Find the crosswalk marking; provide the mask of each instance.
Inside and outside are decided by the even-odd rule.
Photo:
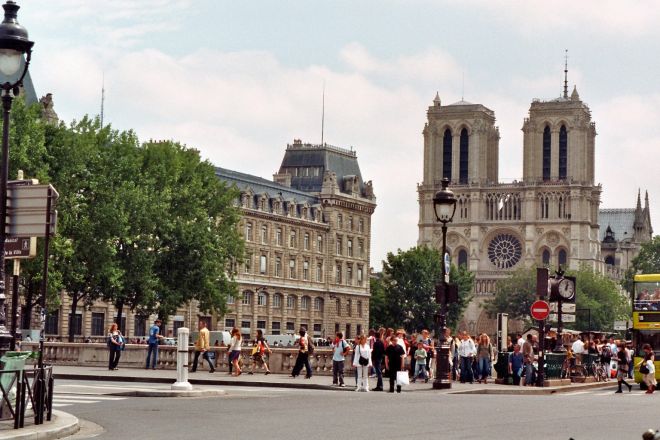
[[[57,394],[53,396],[53,402],[52,407],[57,408],[67,407],[76,404],[90,404],[99,403],[103,401],[110,401],[125,400],[127,397],[103,396],[88,394],[81,395],[67,394]]]

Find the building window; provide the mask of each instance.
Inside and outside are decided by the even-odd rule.
[[[358,286],[362,286],[363,284],[363,268],[362,266],[358,266],[357,269],[357,284]]]
[[[287,321],[286,324],[286,330],[289,332],[291,332],[295,331],[295,323],[290,321]]]
[[[562,249],[558,251],[558,265],[562,267],[563,269],[567,264],[567,254],[566,250]]]
[[[266,225],[263,225],[261,229],[261,243],[263,244],[267,244],[268,240],[268,229]]]
[[[257,323],[257,329],[260,329],[265,332],[266,328],[266,321],[264,320],[258,320]]]
[[[277,309],[281,307],[281,300],[282,296],[278,293],[276,293],[273,297],[273,308],[275,308]]]
[[[91,336],[105,336],[105,313],[93,312],[91,319]]]
[[[341,302],[340,298],[337,298],[336,301],[336,312],[337,316],[341,316]]]
[[[318,262],[316,268],[316,281],[318,282],[322,282],[323,280],[323,264],[322,262]]]
[[[340,325],[339,323],[335,323],[335,336],[340,330]]]
[[[346,277],[346,284],[348,285],[352,285],[353,273],[353,266],[352,264],[348,264],[347,266]]]
[[[251,273],[252,267],[252,254],[247,254],[245,260],[244,268],[244,272],[247,274]]]
[[[147,321],[147,317],[139,315],[135,315],[134,320],[134,336],[139,337],[143,337],[147,335],[146,328]]]
[[[614,266],[615,265],[615,261],[614,257],[610,255],[610,256],[605,257],[605,264],[610,266]]]
[[[342,214],[337,214],[337,225],[338,229],[342,229],[343,227],[343,219]]]
[[[313,326],[313,331],[315,336],[320,336],[322,332],[322,324],[320,323],[314,323]]]
[[[276,230],[276,243],[278,246],[282,246],[282,228],[280,227],[279,226]]]
[[[252,301],[252,292],[248,291],[246,291],[243,293],[242,304],[245,305],[251,305]]]
[[[246,241],[253,241],[253,227],[252,222],[247,222],[246,225]]]
[[[288,295],[287,298],[287,309],[295,309],[296,299],[296,297],[292,295]]]
[[[352,239],[348,239],[347,242],[347,253],[349,257],[352,257],[353,255],[353,243]]]
[[[343,237],[341,235],[337,235],[336,240],[336,255],[342,255],[343,251],[342,246]]]
[[[178,329],[182,327],[184,327],[184,321],[182,320],[174,320],[173,323],[173,336],[176,337],[178,333]]]
[[[251,321],[245,320],[246,321],[241,321],[241,329],[250,329],[251,327]]]
[[[357,324],[356,327],[356,335],[361,335],[362,333],[362,326],[361,324]]]
[[[310,235],[309,233],[305,233],[304,236],[304,250],[309,250],[310,248]]]
[[[296,273],[296,260],[292,258],[289,262],[289,276],[291,279],[295,279],[297,274]]]
[[[543,133],[542,159],[542,177],[544,181],[550,180],[551,164],[551,135],[550,126],[545,126]]]
[[[348,221],[348,226],[349,230],[353,231],[353,217],[351,216],[349,216]]]
[[[233,295],[232,294],[228,294],[227,297],[227,304],[235,304],[235,299]]]
[[[452,164],[452,135],[450,130],[446,129],[443,136],[443,172],[442,177],[451,180]]]
[[[322,311],[323,309],[323,299],[319,297],[316,297],[314,300],[314,310],[317,311]]]
[[[234,328],[235,326],[235,319],[234,319],[229,318],[225,319],[225,328]]]
[[[461,249],[458,253],[458,265],[461,266],[467,267],[468,259],[468,254],[466,250],[465,249]]]
[[[318,235],[317,238],[317,252],[323,252],[323,239],[322,235]]]
[[[352,300],[349,299],[347,302],[347,316],[352,316]]]
[[[306,260],[304,261],[303,262],[303,279],[305,280],[309,280],[309,262],[310,261]]]
[[[266,306],[267,304],[267,294],[263,291],[259,291],[257,298],[257,305],[260,306]]]
[[[301,299],[301,310],[308,310],[309,308],[309,297],[305,296],[304,295]]]
[[[351,331],[351,324],[346,324],[346,328],[345,335],[344,335],[346,339],[350,339],[352,338]]]
[[[559,133],[559,179],[564,181],[567,177],[567,154],[568,156],[567,147],[567,130],[565,125],[561,125]]]
[[[358,249],[359,255],[360,257],[364,257],[364,241],[360,239],[358,241]]]
[[[460,135],[459,170],[459,182],[464,184],[468,183],[468,174],[469,152],[469,138],[468,134],[467,129],[463,128]]]
[[[69,326],[74,328],[74,335],[78,335],[76,336],[82,335],[82,314],[78,313],[77,312],[75,316],[72,320],[72,315],[73,314],[69,313]]]
[[[277,256],[276,256],[275,267],[275,277],[281,277],[282,275],[282,264],[281,257]]]
[[[363,317],[362,302],[363,301],[358,300],[357,303],[357,309],[358,317]]]
[[[550,256],[551,258],[550,251],[546,249],[545,249],[542,254],[542,264],[546,266],[549,266],[550,264]]]
[[[45,334],[59,334],[59,311],[55,311],[51,313],[48,313],[46,317],[45,330]]]
[[[260,258],[260,273],[262,274],[266,274],[267,272],[267,258],[265,255],[261,255]]]
[[[297,241],[296,232],[295,230],[291,230],[290,233],[290,241],[289,245],[291,248],[295,248],[297,245]]]
[[[336,284],[341,284],[342,280],[342,267],[341,263],[337,263],[336,268]]]
[[[358,221],[358,232],[360,232],[360,233],[364,232],[364,221],[361,217]]]
[[[281,323],[278,321],[273,321],[272,324],[272,332],[270,332],[274,335],[279,335],[280,333],[281,327]]]
[[[541,219],[548,219],[549,217],[549,196],[543,195],[540,198],[540,204],[541,216],[540,214]]]

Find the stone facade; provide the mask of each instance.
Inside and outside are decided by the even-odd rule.
[[[236,202],[243,214],[239,227],[245,242],[245,260],[234,265],[235,277],[239,287],[239,298],[229,297],[227,315],[203,316],[211,330],[229,330],[235,326],[247,337],[253,337],[258,327],[266,334],[288,334],[296,332],[304,325],[314,337],[328,337],[341,330],[351,337],[367,331],[369,311],[369,285],[371,218],[377,204],[371,183],[362,180],[355,152],[328,145],[315,145],[294,141],[286,150],[282,164],[272,181],[240,172],[216,168],[218,178],[239,189],[240,197]],[[74,324],[80,340],[89,335],[94,341],[103,337],[109,324],[115,320],[116,312],[112,305],[100,301],[89,307],[79,307]],[[167,336],[175,336],[177,328],[184,326],[194,329],[200,314],[195,302],[186,305],[170,316],[163,332]],[[47,336],[64,338],[68,334],[70,302],[68,295],[62,293],[62,308],[47,317]],[[123,331],[130,339],[144,337],[154,317],[139,317],[124,308]]]
[[[605,273],[604,251],[599,234],[599,208],[602,188],[594,182],[595,142],[596,130],[589,108],[580,98],[576,90],[569,96],[566,89],[562,97],[547,101],[533,100],[523,124],[523,177],[507,184],[498,182],[499,131],[495,124],[495,112],[480,104],[473,104],[463,101],[443,106],[437,94],[427,113],[427,122],[424,128],[424,174],[422,183],[418,185],[419,210],[419,243],[442,248],[442,232],[434,216],[433,197],[444,177],[451,179],[450,188],[458,199],[453,222],[448,224],[447,244],[453,263],[466,265],[475,275],[475,301],[468,307],[460,327],[474,333],[486,332],[494,335],[496,323],[480,308],[483,301],[494,294],[496,283],[517,268],[538,265],[576,269],[582,264]],[[650,234],[639,233],[640,239],[650,240]]]

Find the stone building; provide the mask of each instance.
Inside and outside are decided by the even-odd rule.
[[[483,301],[494,294],[496,283],[517,268],[538,265],[576,269],[583,264],[600,272],[605,272],[605,260],[610,254],[609,244],[600,231],[599,210],[602,187],[594,181],[596,128],[589,108],[580,98],[576,89],[569,95],[566,81],[562,96],[548,101],[534,100],[523,123],[523,171],[521,179],[508,183],[498,182],[499,132],[493,111],[483,105],[462,101],[444,106],[437,94],[427,113],[427,121],[424,128],[424,157],[423,180],[418,186],[419,214],[419,243],[441,248],[442,240],[440,225],[434,217],[433,197],[444,177],[450,179],[450,188],[458,199],[454,221],[448,224],[447,245],[453,263],[466,265],[475,275],[474,293],[476,298],[468,308],[459,327],[474,333],[495,333],[495,322],[480,308]],[[614,272],[628,264],[635,252],[627,253],[627,243],[621,243],[614,252],[614,259],[607,260]],[[646,213],[640,213],[639,220],[646,225],[635,234],[637,244],[650,239],[650,222],[647,203]],[[617,240],[622,240],[624,231],[617,230]],[[607,209],[601,215],[614,219]]]
[[[240,172],[219,168],[215,169],[217,177],[240,189],[240,197],[236,202],[243,214],[239,227],[245,242],[245,260],[234,266],[240,296],[228,300],[229,312],[224,316],[203,316],[211,330],[228,330],[235,326],[247,337],[253,337],[258,328],[266,334],[295,333],[303,325],[316,337],[330,336],[341,329],[350,337],[366,331],[368,323],[371,220],[376,204],[371,182],[363,182],[355,151],[327,145],[313,145],[296,140],[287,146],[281,166],[272,181]],[[117,317],[114,306],[98,302],[90,307],[80,307],[73,323],[79,336],[103,337],[109,324]],[[181,308],[166,323],[164,334],[175,337],[177,328],[184,326],[195,328],[200,313],[195,302]],[[62,294],[62,309],[46,317],[47,336],[68,335],[70,298]],[[128,312],[121,324],[124,334],[131,338],[145,336],[153,317],[141,317]]]

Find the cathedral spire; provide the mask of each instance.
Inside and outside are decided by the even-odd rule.
[[[567,48],[565,51],[565,62],[564,77],[564,81],[563,98],[568,99],[568,89],[567,72],[568,74],[567,61],[568,57],[567,52]]]
[[[645,192],[645,209],[648,210],[649,206],[649,202],[648,191],[647,189]]]
[[[637,204],[636,209],[640,211],[641,211],[641,189],[638,189],[638,193]]]
[[[434,99],[433,102],[435,106],[440,106],[441,104],[441,100],[437,91]]]

